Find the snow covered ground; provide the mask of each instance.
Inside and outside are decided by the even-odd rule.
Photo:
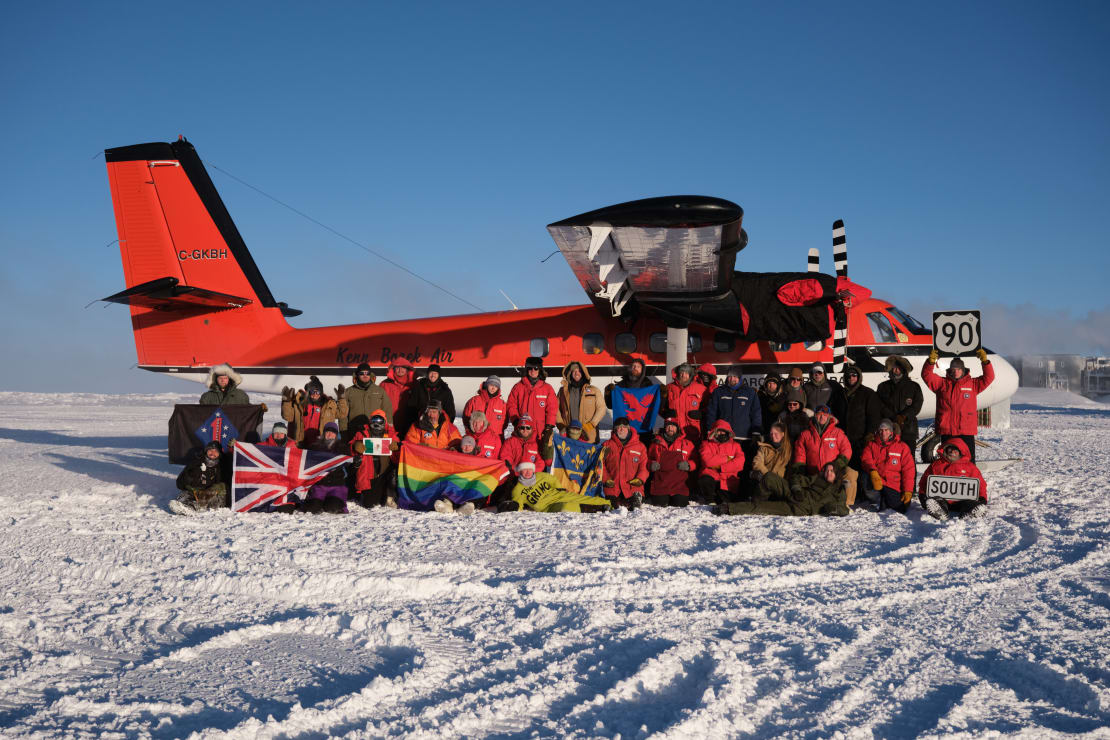
[[[1024,462],[987,477],[993,509],[987,519],[936,524],[915,507],[909,516],[864,514],[842,519],[716,518],[704,507],[613,515],[534,514],[457,516],[380,510],[339,517],[211,514],[181,518],[168,513],[176,469],[165,461],[165,436],[174,396],[0,393],[0,725],[5,736],[294,737],[346,736],[489,737],[901,737],[1000,734],[1042,737],[1078,733],[1110,738],[1110,548],[1110,407],[1058,392],[1021,391],[1014,399],[1013,429],[984,436]]]

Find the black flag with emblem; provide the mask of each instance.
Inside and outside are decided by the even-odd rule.
[[[259,428],[263,420],[264,407],[260,405],[229,405],[225,406],[189,404],[177,404],[168,425],[168,449],[169,461],[174,464],[186,464],[207,444],[214,440],[219,441],[225,452],[230,450],[231,442],[237,439],[251,443],[259,441]]]

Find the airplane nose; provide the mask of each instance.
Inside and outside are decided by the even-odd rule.
[[[986,401],[986,405],[993,405],[1011,397],[1016,391],[1019,385],[1019,377],[1015,368],[1001,356],[992,354],[988,356],[995,373],[995,379],[992,383],[980,396],[980,402]]]

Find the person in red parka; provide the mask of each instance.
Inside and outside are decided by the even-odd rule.
[[[543,472],[546,467],[546,462],[543,457],[533,421],[529,415],[525,414],[517,418],[512,436],[505,440],[501,447],[498,457],[505,462],[512,474],[516,476],[516,467],[524,460],[535,464],[537,472]]]
[[[958,357],[951,361],[946,376],[942,379],[934,370],[939,355],[935,349],[930,353],[922,371],[922,379],[928,388],[936,394],[936,429],[942,440],[942,447],[951,439],[957,437],[962,439],[970,450],[970,461],[975,462],[975,436],[978,428],[977,407],[977,396],[993,382],[995,374],[985,350],[979,349],[976,354],[982,365],[982,375],[974,378],[968,376],[965,363]]]
[[[390,399],[393,410],[393,426],[402,438],[406,434],[413,421],[411,409],[411,396],[414,379],[413,365],[409,360],[403,357],[393,359],[386,378],[380,386]]]
[[[962,438],[957,437],[942,445],[941,456],[926,469],[919,482],[918,489],[921,504],[930,515],[939,520],[943,521],[947,519],[950,511],[970,517],[984,516],[987,512],[987,487],[980,471],[971,459],[967,445]],[[974,478],[979,482],[978,500],[954,500],[932,497],[928,495],[929,478],[935,475]]]
[[[381,505],[390,506],[390,499],[394,496],[392,482],[394,469],[399,453],[400,445],[396,429],[387,423],[384,409],[372,411],[370,418],[359,416],[352,420],[349,430],[354,430],[354,435],[350,444],[350,450],[353,457],[352,464],[355,468],[355,501],[364,507],[369,508]],[[365,455],[365,440],[369,438],[387,438],[391,440],[389,455]]]
[[[488,423],[486,416],[482,411],[474,410],[470,416],[470,434],[475,440],[477,448],[475,455],[490,459],[498,459],[504,441],[500,433],[495,433]]]
[[[730,424],[722,418],[715,422],[706,438],[699,446],[698,455],[700,460],[701,472],[697,480],[697,486],[700,497],[710,504],[727,504],[740,490],[740,478],[745,462],[745,457],[740,445],[733,438],[733,431]]]
[[[694,444],[701,439],[702,404],[706,396],[706,387],[696,379],[694,367],[687,362],[675,367],[672,373],[673,382],[667,384],[665,391],[665,408],[675,413],[682,436]]]
[[[296,447],[296,443],[292,439],[288,437],[286,423],[279,421],[273,425],[271,434],[263,441],[259,443],[260,445],[280,447]]]
[[[836,464],[838,472],[843,471],[846,497],[846,503],[850,508],[854,505],[857,487],[858,472],[848,466],[852,453],[851,446],[846,434],[837,426],[837,422],[827,405],[819,405],[809,427],[801,433],[795,443],[793,464],[795,468],[801,467],[808,476],[816,475],[824,465],[831,462]]]
[[[913,453],[907,444],[902,441],[894,423],[884,418],[879,424],[873,440],[865,445],[861,454],[861,469],[868,477],[867,481],[870,485],[865,488],[865,496],[875,499],[878,510],[892,508],[904,514],[908,509],[913,495],[916,470]]]
[[[696,381],[703,386],[704,390],[702,399],[699,408],[703,410],[707,407],[710,398],[717,385],[717,373],[716,368],[712,363],[706,362],[697,368],[696,377]],[[705,435],[704,423],[699,422],[699,429]]]
[[[525,415],[529,416],[534,423],[541,426],[542,430],[537,430],[537,438],[549,434],[556,424],[558,408],[557,395],[553,387],[546,382],[546,374],[540,357],[530,357],[526,360],[521,381],[517,382],[511,390],[506,403],[506,413],[509,421],[515,426],[520,418]]]
[[[466,402],[463,412],[464,427],[470,432],[475,432],[471,426],[470,418],[475,411],[481,412],[486,420],[489,429],[494,433],[502,437],[507,420],[507,402],[501,394],[501,382],[499,376],[491,375],[480,386],[477,393]]]
[[[648,475],[648,452],[636,431],[632,429],[628,418],[623,416],[615,419],[611,438],[604,443],[603,452],[603,492],[615,509],[619,505],[623,505],[630,509],[638,508],[642,503],[644,494],[644,485]]]
[[[696,445],[683,435],[677,416],[673,411],[669,410],[664,413],[664,425],[661,433],[655,437],[648,451],[650,476],[648,501],[653,505],[684,507],[688,505],[689,499],[691,473],[696,467]]]

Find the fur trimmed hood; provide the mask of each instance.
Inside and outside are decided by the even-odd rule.
[[[232,368],[227,362],[212,367],[209,371],[206,381],[206,387],[212,390],[217,390],[216,379],[217,375],[227,375],[230,381],[228,389],[240,386],[242,382],[242,376]]]
[[[912,365],[908,359],[901,355],[892,355],[887,357],[885,363],[885,370],[889,373],[896,364],[902,368],[903,372],[903,376],[908,378],[912,370]]]

